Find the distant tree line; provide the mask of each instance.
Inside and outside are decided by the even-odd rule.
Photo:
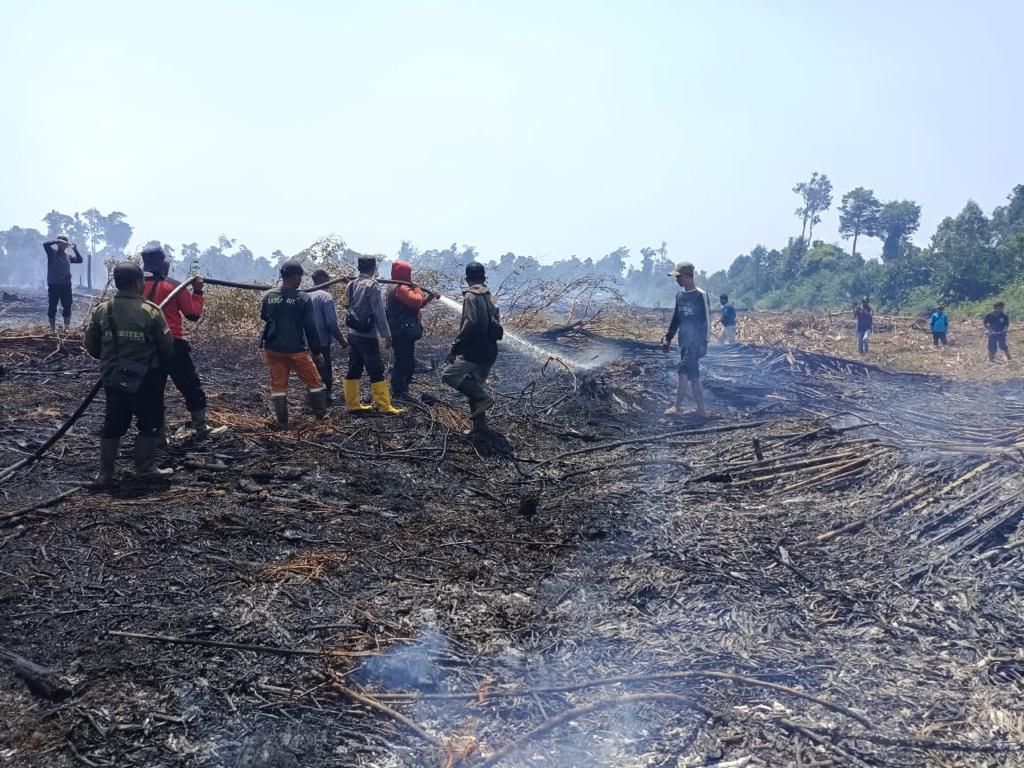
[[[779,250],[760,245],[734,259],[728,269],[712,273],[705,282],[710,291],[730,293],[741,305],[756,308],[803,308],[843,306],[863,295],[872,296],[880,306],[892,310],[919,311],[940,302],[955,304],[981,300],[1024,281],[1024,185],[1017,185],[990,217],[971,199],[957,215],[944,218],[926,248],[911,241],[920,224],[921,207],[912,200],[879,201],[872,190],[860,186],[843,194],[839,207],[839,233],[843,239],[852,241],[849,252],[835,243],[812,240],[813,227],[832,204],[832,185],[826,175],[814,173],[809,180],[793,187],[803,203],[795,212],[801,223],[801,234]],[[882,243],[881,261],[863,259],[858,249],[864,238],[878,238]]]
[[[952,304],[982,300],[1006,289],[1024,292],[1024,185],[1015,186],[1004,204],[988,215],[970,199],[959,214],[942,220],[928,246],[918,247],[912,239],[920,224],[921,207],[913,200],[880,201],[872,190],[859,186],[840,197],[839,235],[850,242],[849,252],[838,244],[813,239],[814,230],[833,203],[832,183],[826,174],[815,173],[792,189],[801,199],[796,212],[801,232],[781,248],[756,247],[734,259],[728,269],[698,274],[698,283],[714,294],[728,292],[740,307],[768,309],[842,307],[869,294],[881,308],[916,312],[940,301]],[[453,243],[446,248],[423,250],[404,240],[396,255],[420,268],[457,276],[470,261],[482,261],[488,268],[490,284],[514,286],[531,280],[567,281],[599,276],[631,302],[648,306],[669,306],[673,300],[676,285],[666,277],[673,264],[666,242],[641,248],[638,259],[624,246],[598,257],[571,257],[549,263],[509,252],[496,259],[485,260],[473,246]],[[16,227],[0,231],[0,285],[43,288],[47,271],[41,243],[61,233],[69,236],[86,256],[86,264],[73,268],[81,287],[102,287],[106,282],[109,264],[127,257],[133,229],[120,210],[104,214],[94,208],[71,216],[54,210],[44,216],[45,231]],[[194,242],[163,246],[175,261],[175,275],[195,272],[235,281],[272,282],[277,278],[277,266],[288,257],[280,249],[260,257],[238,240],[223,236],[205,248]],[[322,265],[352,265],[356,255],[339,237],[324,238],[291,257]],[[881,240],[881,260],[864,259],[859,250],[867,237]]]

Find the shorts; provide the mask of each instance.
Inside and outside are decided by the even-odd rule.
[[[702,348],[694,346],[680,346],[680,361],[677,370],[680,375],[684,375],[689,379],[699,379],[700,375],[699,361],[702,356]]]

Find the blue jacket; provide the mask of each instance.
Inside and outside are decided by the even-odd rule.
[[[949,322],[948,317],[945,312],[936,311],[931,315],[930,322],[930,327],[932,332],[942,333],[947,332]]]
[[[722,306],[721,315],[721,324],[726,327],[735,326],[737,322],[736,309],[732,303],[727,303]]]

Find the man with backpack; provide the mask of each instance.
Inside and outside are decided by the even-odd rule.
[[[289,421],[287,396],[289,375],[294,371],[307,387],[310,407],[317,418],[323,418],[327,412],[326,390],[315,363],[320,361],[321,346],[313,317],[313,305],[308,295],[299,290],[304,272],[302,265],[296,261],[288,260],[280,266],[281,286],[268,291],[262,296],[261,317],[265,324],[261,341],[262,353],[270,374],[272,399],[275,416],[274,430],[287,429]]]
[[[372,256],[359,256],[357,264],[358,277],[346,286],[344,303],[348,310],[346,324],[349,329],[349,364],[344,383],[344,393],[348,412],[353,413],[368,411],[374,408],[383,414],[396,415],[405,412],[393,406],[381,356],[381,348],[390,349],[392,339],[380,286],[376,280],[377,260]],[[370,379],[373,406],[363,405],[360,396],[360,383],[364,368]]]
[[[164,391],[165,375],[162,368],[170,365],[174,354],[173,340],[161,309],[143,298],[144,274],[135,263],[125,262],[115,266],[113,273],[116,292],[113,298],[99,305],[94,311],[84,337],[85,350],[93,357],[99,360],[106,401],[104,419],[100,434],[100,470],[93,487],[102,488],[112,485],[115,478],[115,466],[121,439],[127,432],[134,416],[138,432],[135,445],[135,463],[137,475],[142,480],[160,479],[174,471],[156,467],[155,456],[164,419]]]
[[[196,276],[191,285],[191,290],[185,289],[178,292],[170,302],[163,307],[163,313],[173,339],[174,353],[170,364],[166,367],[164,381],[169,376],[184,399],[191,418],[191,423],[196,436],[200,438],[208,436],[212,431],[207,420],[207,399],[191,355],[191,346],[184,333],[182,318],[194,322],[200,319],[204,306],[204,283],[202,277]],[[149,275],[145,280],[144,296],[149,301],[159,306],[174,290],[179,282],[168,277],[170,262],[163,248],[157,245],[144,248],[141,255],[144,269]]]
[[[386,312],[391,333],[394,358],[391,375],[391,393],[397,397],[406,395],[411,382],[415,366],[415,344],[422,336],[421,309],[439,295],[415,286],[398,284],[390,286],[387,293]],[[412,281],[411,265],[402,261],[396,261],[392,265],[390,278],[408,283]]]
[[[466,266],[466,280],[468,287],[463,293],[463,305],[459,332],[446,359],[447,364],[442,375],[443,382],[466,396],[469,404],[472,427],[466,434],[479,434],[488,431],[486,412],[494,405],[494,400],[487,394],[484,385],[497,356],[497,342],[503,338],[499,309],[485,282],[486,276],[484,265],[472,262]]]

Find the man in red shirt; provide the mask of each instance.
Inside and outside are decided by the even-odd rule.
[[[385,308],[391,332],[394,358],[391,375],[391,391],[396,396],[407,395],[415,367],[415,342],[422,337],[421,309],[434,299],[438,298],[438,294],[408,285],[393,285],[388,290]],[[395,261],[391,269],[391,279],[412,282],[411,264],[401,261]]]
[[[174,354],[171,363],[165,370],[165,380],[168,374],[184,398],[191,416],[192,426],[197,437],[205,437],[211,433],[206,414],[207,399],[191,356],[191,347],[184,334],[182,318],[196,322],[201,316],[204,305],[203,291],[204,285],[202,277],[197,277],[189,289],[181,290],[162,310],[173,339]],[[170,262],[163,249],[158,246],[147,246],[142,252],[143,267],[146,272],[144,298],[158,305],[170,294],[179,283],[168,277]]]

